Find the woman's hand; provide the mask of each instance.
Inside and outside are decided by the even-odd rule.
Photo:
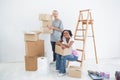
[[[71,41],[67,46],[66,44],[66,48],[69,48],[73,45],[74,41]]]
[[[62,49],[69,48],[71,47],[68,45],[63,44],[61,45]]]
[[[65,49],[66,47],[63,43],[61,46],[62,49]]]
[[[65,45],[66,48],[70,48],[70,46],[69,45]]]

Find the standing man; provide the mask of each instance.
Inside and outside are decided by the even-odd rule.
[[[49,26],[48,28],[53,30],[53,33],[51,35],[51,43],[53,54],[53,62],[57,61],[56,60],[56,56],[57,58],[55,51],[55,45],[58,40],[60,40],[61,33],[63,30],[63,26],[62,21],[58,18],[58,14],[59,14],[57,10],[53,10],[53,14],[52,12],[54,19],[52,22],[52,26]]]

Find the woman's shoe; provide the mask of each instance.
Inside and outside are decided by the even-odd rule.
[[[65,73],[58,73],[58,75],[59,77],[64,76],[65,76]]]
[[[83,62],[81,60],[77,60],[77,62]]]

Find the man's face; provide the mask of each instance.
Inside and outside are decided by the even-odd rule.
[[[55,17],[58,17],[58,12],[53,12],[53,16]]]

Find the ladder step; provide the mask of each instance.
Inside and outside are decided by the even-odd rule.
[[[79,31],[86,31],[86,29],[76,29]]]
[[[91,22],[94,20],[89,20],[85,19],[83,20],[79,20],[77,21],[84,22],[88,22],[86,21]]]
[[[82,24],[87,24],[87,21],[88,21],[88,24],[93,24],[93,20],[83,20],[78,20],[78,22],[82,22]]]
[[[84,37],[81,35],[74,35],[77,37]]]
[[[77,37],[84,37],[81,35],[74,35]],[[89,37],[94,37],[92,36],[86,36]]]
[[[74,40],[84,41],[84,39],[79,39],[75,38]]]
[[[90,9],[85,9],[87,10],[81,10],[80,12],[90,11]]]
[[[89,37],[94,37],[92,36],[86,36]]]
[[[82,49],[75,49],[79,51],[85,51]]]

